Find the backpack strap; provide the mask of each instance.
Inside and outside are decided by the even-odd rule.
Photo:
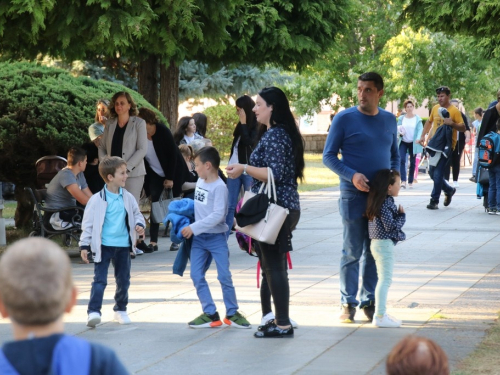
[[[51,371],[53,375],[64,375],[68,374],[75,375],[90,375],[91,359],[91,347],[90,343],[82,339],[68,335],[64,335],[55,346],[52,359],[52,367]]]
[[[11,364],[6,357],[3,351],[3,350],[0,349],[0,374],[5,375],[19,375],[19,374]]]

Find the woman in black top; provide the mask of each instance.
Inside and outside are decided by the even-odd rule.
[[[144,184],[144,188],[147,196],[151,196],[151,201],[157,203],[164,189],[172,189],[174,198],[180,196],[182,192],[182,187],[185,178],[184,173],[184,169],[181,165],[184,161],[169,129],[163,124],[159,123],[156,114],[152,111],[143,107],[139,109],[139,117],[145,120],[147,133],[148,145],[148,149],[144,160],[145,162],[146,174]],[[157,242],[158,240],[159,224],[151,216],[150,231],[150,243],[145,252],[150,253],[158,250]]]
[[[235,164],[248,164],[250,156],[256,143],[257,135],[257,122],[256,117],[252,110],[256,104],[248,95],[243,95],[236,100],[236,110],[240,120],[237,125],[233,133],[233,140],[231,148],[231,152],[228,165]],[[226,236],[229,237],[233,223],[236,206],[238,202],[238,198],[242,185],[245,191],[249,191],[253,180],[248,174],[243,174],[236,178],[227,180],[228,196],[228,212],[226,218],[226,223],[229,228]]]
[[[264,316],[271,312],[271,307],[269,303],[269,289],[274,302],[276,313],[275,318],[260,326],[254,336],[259,338],[278,337],[293,337],[294,333],[289,317],[289,286],[287,270],[287,252],[291,250],[291,236],[289,232],[296,227],[300,216],[300,206],[297,180],[302,180],[304,176],[304,142],[290,109],[288,101],[283,91],[275,87],[269,87],[260,91],[253,110],[259,123],[266,125],[268,129],[259,141],[250,158],[248,165],[237,164],[227,165],[228,178],[237,178],[242,174],[248,174],[254,178],[252,192],[257,193],[262,183],[267,182],[267,168],[272,169],[276,185],[277,199],[277,204],[289,210],[289,214],[283,226],[275,246],[258,241],[258,253],[264,275],[261,291],[261,298],[262,312]],[[285,240],[281,234],[288,233]]]

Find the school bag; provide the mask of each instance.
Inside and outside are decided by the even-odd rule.
[[[500,135],[495,132],[491,132],[487,134],[480,140],[478,148],[478,155],[479,157],[478,162],[481,167],[487,169],[493,166],[497,165],[500,159]]]

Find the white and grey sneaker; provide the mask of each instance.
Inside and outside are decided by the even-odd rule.
[[[136,256],[143,255],[144,253],[145,252],[137,248],[136,247],[134,251]]]
[[[101,322],[101,315],[97,312],[93,312],[89,313],[87,321],[87,326],[92,328],[96,328],[94,327]]]
[[[388,314],[384,314],[382,317],[374,316],[372,323],[373,326],[383,328],[397,328],[401,326],[402,325],[402,321],[393,317],[392,316]]]
[[[261,322],[261,326],[263,326],[267,324],[270,320],[274,320],[275,318],[275,316],[273,312],[271,312],[262,317]],[[290,318],[289,319],[291,324],[294,329],[297,329],[298,327],[298,326],[297,322],[296,322]]]
[[[117,323],[124,325],[131,324],[131,321],[126,311],[115,311],[114,316],[114,320],[117,321],[119,322]]]

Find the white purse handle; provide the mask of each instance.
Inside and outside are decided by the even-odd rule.
[[[275,204],[277,202],[276,183],[275,185],[274,176],[271,167],[267,167],[268,177],[268,182],[266,183],[262,183],[258,193],[261,194],[264,190],[264,194],[267,194],[270,201],[273,196]]]

